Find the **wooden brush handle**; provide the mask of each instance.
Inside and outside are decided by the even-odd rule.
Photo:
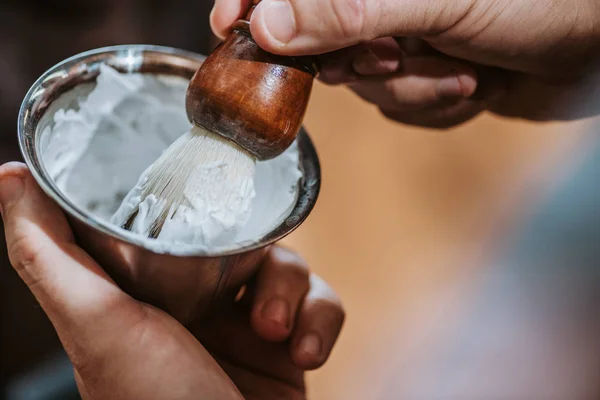
[[[243,19],[236,22],[230,35],[207,58],[191,80],[186,97],[186,111],[191,122],[217,133],[235,142],[261,160],[271,159],[282,153],[294,140],[300,128],[307,106],[316,70],[312,58],[304,57],[288,57],[271,54],[259,48],[253,39],[249,27],[249,18],[259,0],[255,0]]]

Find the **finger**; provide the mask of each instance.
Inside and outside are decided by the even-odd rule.
[[[395,75],[358,80],[349,84],[350,88],[363,99],[387,110],[399,110],[428,108],[439,105],[446,104],[449,100],[456,100],[462,98],[467,98],[474,94],[477,87],[477,77],[474,70],[466,64],[452,61],[437,57],[405,57],[402,62],[402,72]]]
[[[237,372],[234,365],[255,373],[271,375],[281,380],[293,380],[298,383],[302,382],[303,368],[316,368],[325,362],[336,340],[344,320],[344,312],[339,300],[333,291],[319,278],[311,276],[309,280],[311,288],[299,306],[296,317],[297,321],[290,342],[278,342],[266,341],[257,335],[248,322],[249,318],[246,306],[239,303],[234,304],[231,308],[203,322],[194,332],[200,341],[222,365],[224,369],[231,373]],[[302,340],[307,336],[313,337],[318,336],[318,351],[310,350],[310,344]],[[278,365],[277,369],[273,371],[273,365]]]
[[[63,340],[72,340],[80,344],[89,341],[101,342],[100,337],[110,341],[111,334],[96,336],[97,330],[102,330],[106,321],[122,321],[127,316],[137,311],[132,299],[123,293],[97,264],[82,250],[76,245],[68,223],[58,206],[47,197],[36,184],[26,167],[19,163],[9,163],[0,167],[0,201],[10,261],[49,317]]]
[[[309,288],[309,277],[308,266],[300,257],[291,251],[275,245],[267,255],[259,271],[256,281],[256,285],[253,291],[254,299],[251,317],[251,324],[256,333],[265,340],[274,341],[281,341],[287,338],[293,329],[296,315],[299,305]]]
[[[359,76],[354,70],[352,64],[354,59],[365,49],[365,45],[356,45],[350,47],[321,55],[317,57],[319,69],[318,79],[325,84],[334,85],[349,83],[361,78]]]
[[[440,53],[431,46],[424,40],[416,37],[394,37],[395,42],[399,45],[405,55],[414,56],[428,56],[439,55]]]
[[[298,382],[302,382],[302,374],[290,359],[289,346],[288,342],[279,342],[267,341],[257,335],[255,330],[251,325],[251,317],[248,307],[244,304],[237,303],[221,309],[219,314],[205,320],[196,327],[192,327],[193,333],[203,345],[228,373],[235,372],[231,369],[234,365],[251,372],[255,375],[273,376],[283,381],[292,377]],[[274,365],[278,367],[274,370]]]
[[[380,109],[383,115],[395,121],[409,125],[424,127],[428,128],[443,129],[450,128],[459,125],[472,119],[484,110],[484,105],[479,101],[468,99],[464,99],[450,105],[419,110],[388,110]]]
[[[314,369],[323,365],[329,356],[341,330],[345,317],[343,308],[339,299],[333,290],[321,279],[312,274],[310,278],[311,288],[305,299],[299,312],[297,326],[293,334],[291,348],[291,353],[294,363],[305,370]]]
[[[211,27],[216,36],[223,40],[230,31],[232,26],[248,9],[251,3],[251,0],[216,0],[210,15],[209,19]]]
[[[444,31],[459,21],[471,12],[471,1],[457,2],[448,0],[436,1],[408,0],[399,1],[351,0],[263,0],[257,7],[251,18],[251,31],[257,43],[268,51],[281,54],[295,55],[318,54],[328,52],[380,37],[395,36],[417,36]]]
[[[400,69],[402,53],[400,47],[393,38],[388,37],[374,40],[368,44],[363,52],[354,58],[352,66],[355,72],[360,75],[366,76],[381,75],[395,73]]]
[[[201,390],[210,398],[238,398],[235,388],[210,356],[191,334],[172,318],[150,306],[139,303],[121,291],[89,256],[75,245],[67,221],[59,208],[41,191],[23,164],[13,163],[0,167],[0,201],[11,262],[38,300],[53,324],[64,347],[77,372],[77,378],[85,396],[98,399],[119,398],[181,398],[181,388],[197,393]]]
[[[339,84],[352,82],[367,76],[375,76],[395,73],[400,69],[402,54],[399,46],[394,39],[389,38],[382,38],[325,54],[318,57],[320,68],[319,79],[326,84]]]

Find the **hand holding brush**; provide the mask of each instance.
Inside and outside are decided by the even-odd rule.
[[[254,2],[244,19],[236,22],[230,35],[207,58],[191,80],[186,97],[187,114],[194,127],[166,150],[157,162],[145,171],[136,187],[128,195],[113,220],[127,229],[147,236],[176,242],[212,245],[226,244],[231,241],[248,220],[254,195],[253,179],[255,162],[273,158],[284,152],[294,140],[300,128],[306,109],[316,70],[310,58],[297,58],[274,55],[258,47],[249,31],[249,19],[258,1]]]

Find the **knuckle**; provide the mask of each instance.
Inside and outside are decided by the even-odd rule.
[[[403,122],[403,119],[401,118],[401,114],[395,111],[390,110],[386,109],[380,107],[379,110],[382,115],[386,118],[393,121],[398,122]]]
[[[65,351],[74,369],[77,371],[80,378],[85,379],[86,383],[90,383],[89,381],[90,377],[95,377],[93,376],[98,375],[93,372],[97,372],[90,361],[88,357],[86,357],[84,352],[77,348],[69,342],[63,343]]]
[[[287,264],[285,270],[285,274],[287,278],[286,280],[292,284],[290,285],[297,285],[300,283],[306,283],[306,286],[308,286],[309,278],[309,274],[307,268],[297,263]]]
[[[269,276],[265,276],[267,284],[273,288],[277,292],[281,292],[281,294],[291,294],[299,291],[303,292],[306,291],[309,286],[309,274],[307,269],[295,263],[285,263],[278,266]]]
[[[343,314],[345,314],[344,308],[342,301],[340,297],[334,289],[324,280],[319,276],[313,273],[310,276],[310,280],[312,295],[316,303],[335,309],[339,310]]]
[[[319,81],[324,84],[329,86],[333,86],[338,84],[337,79],[336,79],[332,76],[328,74],[321,73],[319,76]]]
[[[345,318],[346,312],[341,299],[333,290],[332,293],[329,299],[329,302],[331,306],[335,311],[335,312],[340,318],[342,322]]]
[[[309,315],[318,316],[320,320],[325,321],[327,326],[334,327],[342,327],[346,317],[346,312],[339,299],[329,297],[327,298],[320,298],[314,299],[308,304],[306,309]]]
[[[342,84],[348,82],[352,80],[350,75],[346,72],[340,69],[331,69],[328,68],[321,70],[318,77],[320,81],[326,85],[330,85],[330,86]]]
[[[429,94],[418,88],[412,88],[408,85],[403,84],[403,79],[390,79],[385,82],[384,87],[385,92],[388,93],[390,101],[388,108],[397,110],[408,107],[414,107],[418,108],[426,106],[431,101]]]
[[[308,266],[304,260],[296,253],[280,246],[275,246],[269,254],[269,259],[265,263],[260,276],[260,285],[265,293],[269,293],[276,292],[282,294],[291,294],[300,291],[305,292],[309,286],[309,278],[310,274]]]
[[[39,261],[41,250],[40,246],[36,244],[25,235],[19,235],[9,245],[8,250],[11,263],[16,270],[28,286],[31,286],[37,283],[41,280],[40,274],[36,267]]]
[[[289,270],[295,269],[301,271],[306,276],[309,268],[305,260],[296,252],[287,248],[280,246],[276,246],[278,247],[274,247],[272,254],[277,265]]]
[[[391,98],[393,102],[393,106],[398,107],[402,106],[406,103],[405,94],[401,87],[392,81],[388,81],[385,85],[385,90],[389,93]]]
[[[333,20],[332,22],[338,31],[344,38],[352,40],[361,38],[365,28],[366,22],[366,0],[330,0],[331,14]]]

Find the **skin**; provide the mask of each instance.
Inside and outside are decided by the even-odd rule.
[[[245,296],[204,325],[188,331],[170,316],[146,304],[139,303],[121,291],[104,272],[74,241],[73,235],[60,209],[41,192],[22,163],[0,166],[0,202],[11,262],[30,288],[53,323],[74,367],[79,387],[85,399],[164,399],[305,398],[303,372],[321,365],[326,360],[345,318],[338,299],[325,283],[310,273],[303,262],[287,250],[271,248]],[[289,55],[318,55],[322,81],[332,84],[345,84],[367,101],[377,105],[386,117],[409,124],[441,128],[460,124],[486,109],[502,115],[533,119],[576,118],[599,113],[582,93],[595,96],[598,80],[594,73],[600,34],[600,3],[593,0],[554,1],[434,0],[262,0],[251,18],[251,32],[259,45],[270,52]],[[211,27],[222,39],[249,5],[251,0],[217,0],[211,16]],[[263,308],[275,299],[283,300],[284,307]],[[314,333],[318,339],[303,347],[303,339]]]
[[[600,39],[600,3],[592,0],[557,1],[553,0],[519,1],[473,0],[264,0],[257,5],[251,19],[251,32],[258,45],[270,52],[287,55],[317,55],[321,66],[320,80],[330,84],[345,84],[363,99],[378,106],[385,116],[402,123],[437,128],[445,128],[467,121],[486,109],[507,116],[539,120],[580,118],[600,113],[598,104],[590,104],[590,97],[600,97],[599,80],[591,71],[596,70]],[[235,20],[242,16],[251,0],[216,0],[211,16],[211,26],[218,36],[225,38]]]
[[[4,223],[10,261],[49,317],[74,367],[77,384],[84,399],[301,399],[305,398],[304,371],[319,367],[326,361],[343,324],[344,312],[338,298],[325,282],[310,273],[306,264],[294,253],[279,247],[268,248],[257,274],[249,283],[243,296],[197,327],[187,329],[169,315],[149,305],[136,301],[121,290],[92,258],[76,245],[72,232],[62,211],[40,189],[25,166],[20,163],[9,163],[0,167],[0,209]]]

